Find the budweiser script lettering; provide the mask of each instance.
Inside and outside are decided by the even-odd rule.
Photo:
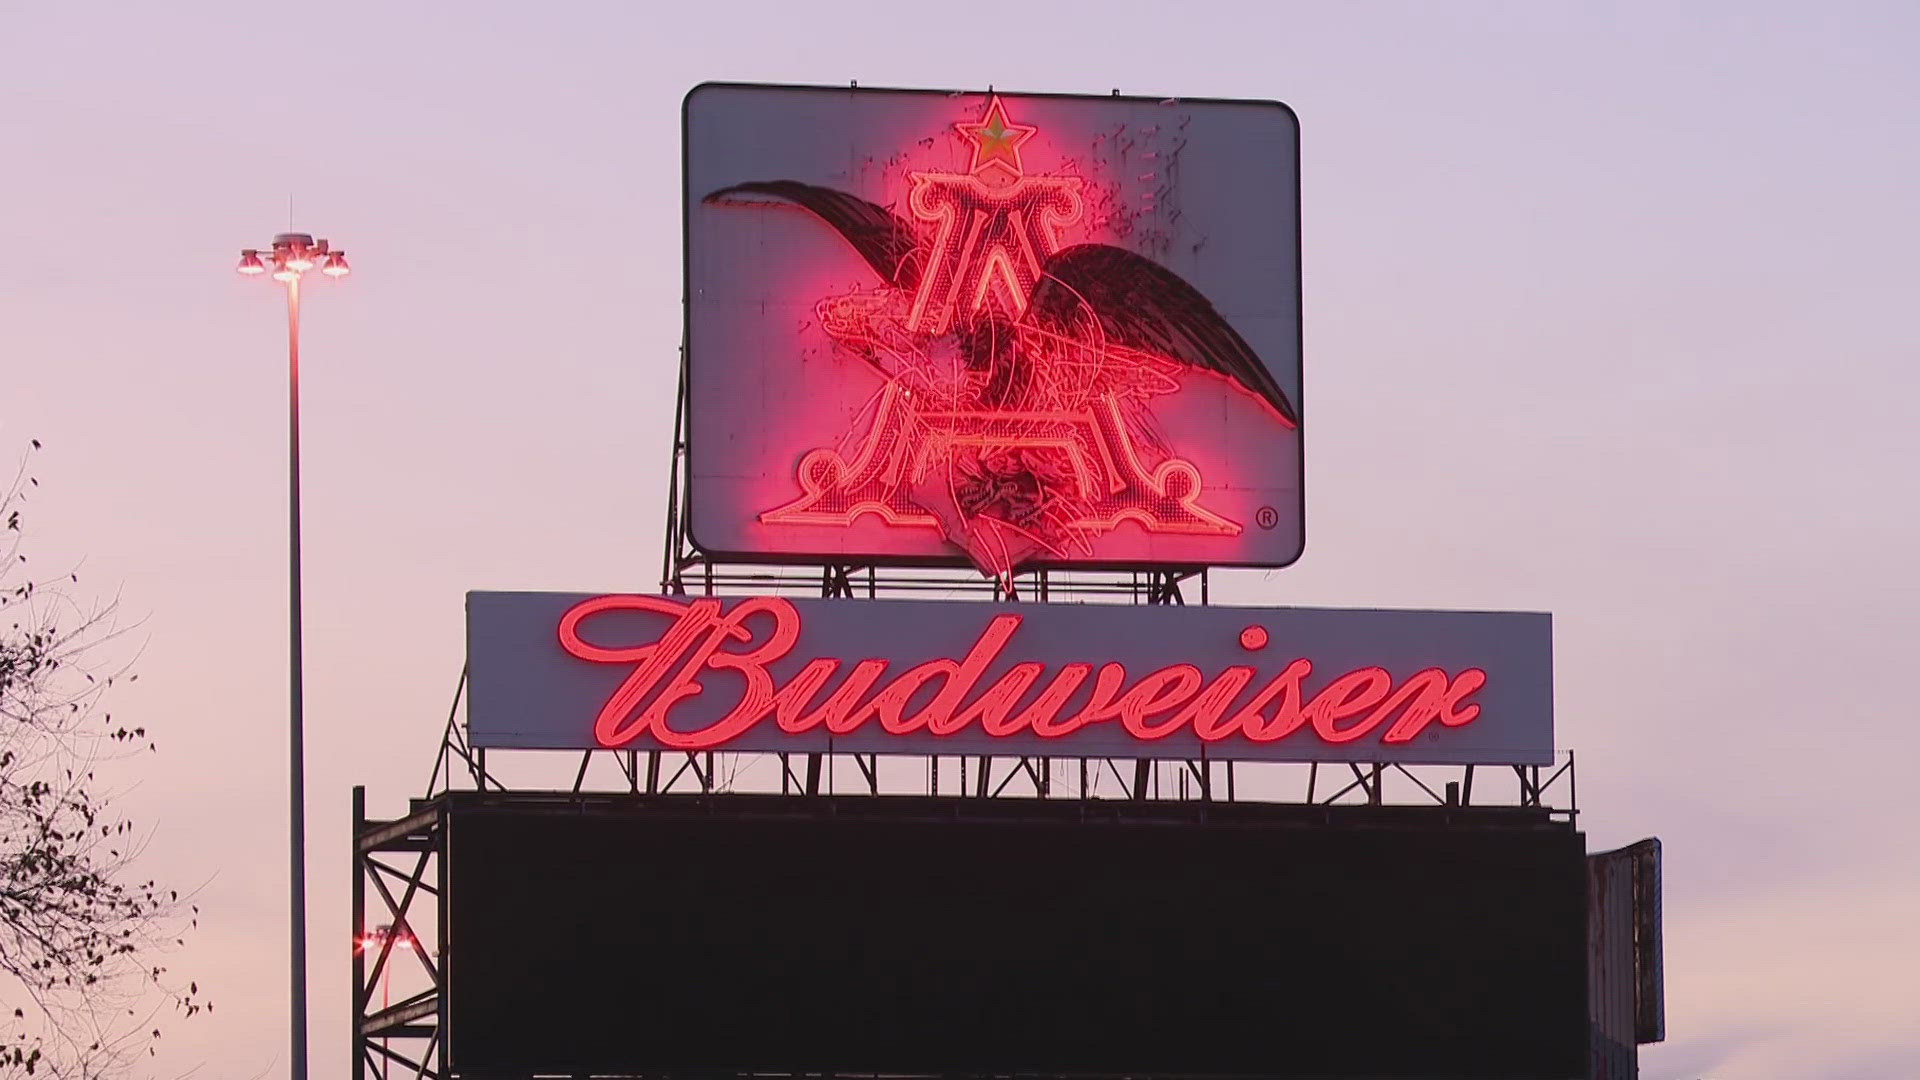
[[[1228,665],[1209,680],[1195,664],[1173,663],[1133,679],[1123,664],[1066,663],[1049,672],[1049,664],[1028,660],[1013,663],[983,690],[978,685],[1018,635],[1024,616],[1014,613],[994,614],[963,657],[930,659],[888,677],[891,660],[812,657],[781,685],[768,668],[793,652],[802,635],[802,617],[791,602],[777,597],[745,597],[727,608],[717,599],[679,600],[663,596],[609,595],[583,601],[565,612],[557,627],[560,646],[580,660],[631,667],[595,720],[595,738],[602,747],[622,747],[644,736],[664,747],[692,750],[720,748],[770,718],[783,733],[848,735],[873,722],[889,735],[952,736],[973,726],[996,739],[1027,732],[1044,739],[1063,738],[1091,725],[1115,722],[1133,739],[1155,742],[1185,730],[1207,744],[1235,738],[1259,744],[1300,736],[1345,745],[1383,729],[1383,744],[1407,744],[1434,723],[1453,728],[1474,722],[1481,707],[1469,700],[1488,680],[1480,668],[1419,670],[1399,683],[1382,667],[1364,667],[1339,674],[1308,699],[1304,688],[1313,664],[1297,657],[1246,697],[1262,670],[1252,665]],[[667,723],[677,704],[707,692],[702,682],[710,672],[735,672],[745,683],[739,699],[725,715],[695,730],[677,730]],[[606,612],[646,612],[672,620],[656,640],[634,645],[599,645],[582,637],[582,622]],[[1258,653],[1269,644],[1266,629],[1252,624],[1239,635],[1242,650]]]

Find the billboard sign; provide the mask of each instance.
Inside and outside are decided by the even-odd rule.
[[[1303,549],[1297,121],[1281,103],[706,84],[684,102],[689,536],[709,556],[780,561],[970,562],[994,577],[1023,566],[1289,565]]]
[[[978,603],[969,602],[478,592],[468,594],[469,738],[473,746],[506,748],[885,752],[1354,762],[1545,764],[1552,762],[1551,619],[1538,613]]]
[[[1568,825],[1501,814],[1395,814],[1399,808],[1112,802],[1097,815],[1072,802],[1028,802],[1016,816],[970,801],[738,795],[560,799],[492,791],[448,797],[445,928],[458,950],[443,985],[445,1075],[466,1078],[594,1077],[706,1080],[719,1076],[1133,1078],[1140,1080],[1376,1080],[1413,1077],[1518,1080],[1586,1077],[1583,838]]]

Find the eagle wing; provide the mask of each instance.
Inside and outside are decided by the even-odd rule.
[[[1149,259],[1120,248],[1096,243],[1066,247],[1048,259],[1033,289],[1022,322],[1063,333],[1090,312],[1109,341],[1155,353],[1182,364],[1220,375],[1267,403],[1289,428],[1298,427],[1298,412],[1258,356],[1200,292],[1182,278]]]
[[[834,189],[788,180],[746,182],[712,192],[702,200],[706,203],[760,203],[765,198],[805,208],[838,232],[886,282],[902,289],[911,290],[918,286],[922,265],[918,237],[913,226],[884,207]]]

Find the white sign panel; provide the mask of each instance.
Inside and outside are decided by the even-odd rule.
[[[469,739],[477,747],[573,749],[819,751],[1433,763],[1548,764],[1553,754],[1550,615],[1534,613],[1096,605],[477,592],[468,594]]]
[[[1280,102],[707,84],[687,95],[685,113],[689,536],[708,555],[757,561],[969,562],[996,577],[1026,566],[1290,565],[1304,546],[1297,120]]]

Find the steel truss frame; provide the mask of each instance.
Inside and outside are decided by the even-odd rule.
[[[353,788],[353,848],[352,899],[354,926],[359,929],[352,952],[352,1077],[356,1080],[397,1080],[402,1077],[436,1080],[444,1076],[445,974],[441,944],[446,923],[446,837],[444,803],[416,802],[410,815],[391,821],[367,821],[364,787]],[[402,997],[394,1001],[390,991],[395,968],[401,969]],[[369,919],[369,886],[378,902],[379,919]]]
[[[459,717],[468,677],[462,670],[424,798],[413,802],[409,816],[388,822],[366,820],[363,789],[354,789],[353,920],[361,935],[353,959],[353,1080],[443,1079],[445,957],[438,951],[445,931],[445,798],[451,792],[543,791],[565,800],[761,792],[820,797],[948,796],[958,800],[1120,800],[1132,804],[1178,802],[1204,818],[1209,804],[1249,801],[1318,807],[1331,816],[1350,806],[1393,806],[1439,814],[1533,814],[1544,820],[1577,821],[1576,771],[1571,751],[1555,766],[1411,766],[1388,762],[1327,764],[997,755],[898,756],[848,752],[758,753],[643,750],[495,751],[468,745]],[[1145,604],[1185,604],[1184,588],[1197,577],[1206,600],[1206,571],[1199,569],[1126,572],[1100,581],[1058,581],[1043,570],[1027,576],[1026,593],[1036,599],[1095,593]],[[877,566],[826,565],[802,586],[824,597],[882,596],[934,588],[992,599],[1001,595],[991,582],[911,576],[901,579]],[[795,590],[794,578],[696,565],[698,576],[676,575],[668,589],[714,595]],[[564,790],[515,782],[501,773],[533,758],[548,767],[571,762],[571,781]],[[393,1000],[385,990],[395,970],[403,971],[403,996]]]
[[[444,797],[452,791],[540,791],[587,800],[609,796],[704,795],[757,792],[823,797],[915,795],[978,799],[1177,801],[1198,805],[1251,800],[1312,806],[1424,806],[1439,814],[1527,812],[1573,824],[1579,811],[1573,753],[1555,766],[1410,766],[1389,762],[1327,764],[995,755],[886,756],[851,752],[763,753],[606,750],[580,752],[569,788],[509,783],[503,768],[537,758],[550,766],[575,751],[507,750],[490,762],[486,749],[469,746],[458,718],[468,679],[462,670],[424,798],[413,802],[409,816],[391,821],[368,821],[362,788],[353,789],[353,925],[359,930],[353,957],[353,1080],[440,1080],[444,1075],[445,959],[438,950],[446,926]],[[956,567],[909,567],[850,562],[782,566],[718,561],[692,547],[685,523],[687,402],[683,353],[660,580],[664,594],[713,596],[805,592],[825,598],[923,597],[1186,605],[1193,587],[1202,606],[1210,602],[1209,568],[1163,566],[1094,570],[1038,568],[995,581]],[[395,1002],[387,992],[395,968],[404,971],[403,996]],[[416,930],[422,908],[431,909],[431,935]],[[777,769],[777,788],[764,778],[769,767]]]
[[[453,792],[545,791],[563,800],[762,792],[828,798],[945,795],[961,802],[1023,800],[1181,804],[1205,817],[1209,804],[1249,801],[1320,807],[1329,815],[1351,806],[1392,806],[1439,815],[1531,813],[1544,820],[1577,821],[1576,770],[1572,752],[1555,766],[1411,766],[1387,762],[1326,764],[991,755],[899,756],[844,752],[788,753],[671,752],[659,750],[533,751],[489,752],[467,744],[458,716],[467,683],[462,672],[424,799],[413,801],[410,815],[393,821],[368,821],[362,788],[354,788],[352,917],[360,935],[353,957],[353,1080],[443,1079],[446,962],[439,950],[446,926],[444,797]],[[571,782],[563,791],[511,782],[501,772],[528,759],[571,764]],[[823,570],[822,595],[845,595],[859,568]],[[1152,582],[1161,603],[1179,603],[1179,579]],[[385,990],[396,969],[404,974],[402,996],[393,1000]]]

